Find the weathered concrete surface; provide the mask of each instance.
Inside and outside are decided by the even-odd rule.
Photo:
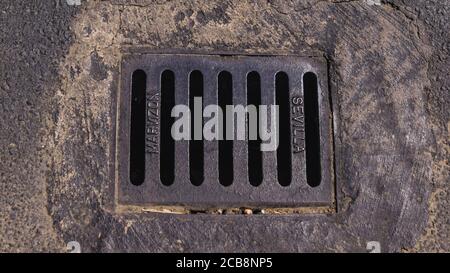
[[[0,108],[1,133],[0,144],[0,251],[64,251],[65,242],[77,240],[85,251],[365,251],[367,241],[381,241],[382,251],[450,251],[449,152],[450,107],[449,102],[449,3],[445,1],[388,1],[379,6],[372,6],[363,1],[192,1],[183,4],[173,1],[117,1],[84,1],[79,8],[57,1],[16,1],[0,3]],[[114,165],[115,107],[121,51],[143,45],[147,50],[190,49],[250,52],[306,54],[311,51],[320,51],[330,62],[331,93],[334,105],[338,213],[331,215],[264,215],[254,216],[232,215],[176,215],[149,213],[131,213],[118,210],[115,205]]]

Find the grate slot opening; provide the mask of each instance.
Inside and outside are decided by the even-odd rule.
[[[250,184],[254,186],[258,186],[262,183],[263,179],[263,167],[261,147],[261,140],[258,133],[255,140],[251,140],[250,133],[248,136],[248,177]],[[259,130],[259,110],[258,106],[261,105],[261,82],[260,75],[255,71],[251,71],[247,76],[247,105],[256,107],[256,120],[258,120],[256,127],[251,131],[249,122],[247,122],[247,132],[254,131],[256,128],[256,132],[260,131]],[[250,120],[249,116],[247,120]]]
[[[319,116],[318,93],[318,89],[317,76],[312,72],[306,72],[303,77],[304,96],[305,124],[305,144],[307,184],[312,187],[316,187],[320,185],[321,181],[321,168],[320,139]]]
[[[291,149],[290,104],[290,99],[289,80],[288,75],[284,72],[278,72],[275,77],[275,88],[276,104],[279,108],[279,135],[277,153],[277,175],[279,184],[283,186],[288,186],[291,184],[292,176]]]
[[[227,129],[225,125],[227,124],[227,115],[222,114],[223,120],[219,119],[222,123],[219,127],[221,131],[219,135],[221,136],[219,143],[218,151],[219,155],[218,159],[219,163],[219,181],[221,185],[226,186],[230,186],[233,182],[234,173],[233,162],[233,140],[227,140]],[[218,76],[218,105],[222,111],[222,113],[225,113],[227,105],[233,105],[233,81],[231,73],[226,71],[222,71]]]
[[[160,135],[160,179],[162,184],[168,186],[173,184],[175,177],[175,142],[171,135],[171,129],[175,120],[171,115],[171,111],[175,104],[175,76],[173,72],[169,70],[165,70],[161,75],[160,81],[161,99]]]
[[[197,70],[190,72],[189,83],[189,106],[191,114],[190,130],[191,134],[191,139],[189,145],[189,157],[190,179],[191,183],[196,186],[200,186],[204,180],[204,149],[202,127],[203,129],[203,120],[202,116],[203,110],[203,102],[204,82],[202,73]],[[194,108],[198,108],[197,112]]]
[[[146,73],[142,70],[135,70],[132,75],[131,109],[130,140],[129,170],[129,177],[132,184],[137,186],[143,184],[145,177],[145,132],[146,122],[145,118],[146,114],[146,84],[147,78]]]

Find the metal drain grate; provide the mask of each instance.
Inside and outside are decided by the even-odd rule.
[[[140,205],[182,205],[196,207],[269,207],[273,206],[292,207],[310,205],[324,205],[332,203],[332,173],[331,114],[327,83],[327,67],[324,59],[314,57],[276,56],[144,54],[124,56],[122,67],[121,88],[119,95],[117,160],[118,172],[118,195],[120,204]],[[196,97],[202,97],[203,109],[208,105],[216,105],[225,110],[227,105],[279,105],[279,145],[275,151],[261,151],[262,140],[258,138],[251,140],[174,140],[171,136],[171,128],[176,119],[171,114],[173,106],[183,104],[193,109]],[[244,122],[244,131],[248,132],[249,122]],[[196,122],[197,114],[191,112],[192,121]],[[199,132],[191,129],[191,136],[198,136]],[[225,136],[229,130],[225,125],[223,132]],[[203,117],[203,125],[210,119]],[[231,118],[224,113],[224,119]]]

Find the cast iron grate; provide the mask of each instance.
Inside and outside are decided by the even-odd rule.
[[[119,203],[133,205],[179,205],[193,207],[291,207],[325,205],[332,204],[333,180],[331,111],[328,92],[327,71],[326,61],[319,57],[273,56],[161,54],[130,54],[123,57],[121,84],[119,95],[117,162]],[[172,126],[176,119],[170,115],[174,105],[185,105],[192,110],[195,103],[195,97],[201,97],[203,109],[209,105],[218,105],[223,110],[224,122],[231,117],[226,115],[226,105],[279,105],[279,145],[275,151],[261,151],[262,140],[258,138],[250,140],[205,140],[200,132],[200,140],[174,140],[171,135]],[[244,126],[247,135],[249,127],[247,114]],[[193,111],[189,114],[193,121],[190,126],[197,120]],[[225,137],[230,129],[225,126],[222,132]],[[204,126],[210,118],[200,117]],[[190,133],[193,138],[199,132],[192,129]],[[267,115],[270,122],[270,110]]]

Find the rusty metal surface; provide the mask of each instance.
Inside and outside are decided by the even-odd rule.
[[[248,56],[242,55],[220,56],[213,53],[209,55],[163,55],[159,54],[129,55],[125,57],[122,66],[122,79],[119,98],[118,153],[118,165],[119,200],[120,204],[135,204],[208,206],[219,207],[242,206],[260,207],[279,206],[326,205],[332,204],[333,181],[330,109],[326,63],[325,59],[293,56]],[[198,70],[202,72],[204,77],[204,86],[203,105],[218,104],[217,78],[220,71],[229,71],[233,77],[233,104],[247,106],[246,75],[255,70],[261,75],[261,104],[266,105],[275,105],[275,74],[280,71],[286,72],[289,76],[291,108],[295,106],[292,101],[295,97],[303,99],[302,77],[307,72],[314,72],[319,77],[320,132],[321,154],[316,156],[321,158],[322,182],[318,187],[308,186],[306,179],[306,160],[304,151],[295,153],[291,144],[292,164],[292,183],[288,186],[280,186],[277,177],[277,163],[283,164],[281,158],[278,162],[276,150],[263,152],[263,183],[255,187],[249,183],[247,141],[235,139],[233,147],[234,169],[234,182],[226,187],[219,183],[218,163],[218,141],[204,141],[204,164],[205,181],[201,186],[194,186],[189,180],[189,140],[175,141],[175,182],[169,186],[161,184],[159,172],[160,168],[159,137],[156,146],[158,150],[146,153],[146,168],[145,181],[142,185],[136,186],[129,182],[129,151],[131,75],[137,69],[143,69],[147,74],[147,97],[153,105],[158,105],[157,113],[161,113],[160,92],[160,76],[163,71],[169,69],[175,73],[175,104],[189,105],[188,76],[191,71]],[[304,139],[296,138],[300,146],[305,147]],[[293,118],[289,123],[293,132]],[[292,141],[295,136],[291,134]]]

